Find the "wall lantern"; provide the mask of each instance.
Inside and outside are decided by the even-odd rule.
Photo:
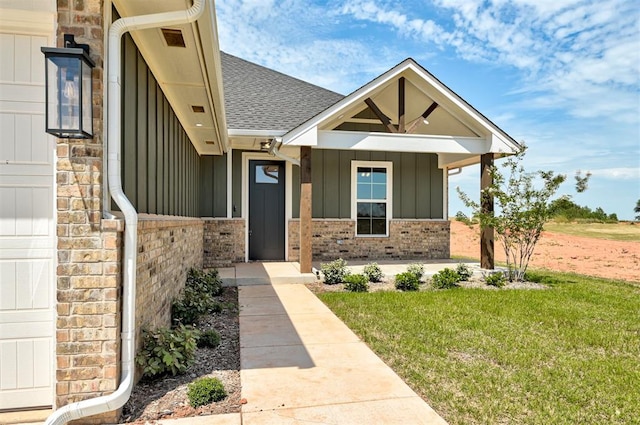
[[[64,34],[64,48],[41,47],[41,51],[45,54],[46,114],[46,132],[61,138],[93,138],[92,115],[92,69],[96,66],[89,56],[89,46],[85,44],[77,44],[72,34]]]

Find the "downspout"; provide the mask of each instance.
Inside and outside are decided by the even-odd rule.
[[[300,161],[292,157],[286,155],[279,151],[279,147],[282,145],[281,138],[274,138],[271,146],[269,150],[270,154],[285,161],[290,162],[295,165],[300,166]]]
[[[137,241],[137,212],[124,193],[121,178],[121,39],[125,32],[169,25],[187,24],[196,21],[204,12],[206,0],[194,0],[192,7],[186,10],[121,18],[112,24],[109,31],[108,44],[109,59],[108,68],[108,165],[108,183],[111,196],[124,215],[125,223],[124,240],[122,330],[122,350],[121,354],[122,366],[120,386],[112,394],[65,405],[47,418],[46,425],[61,425],[74,420],[119,409],[129,399],[134,383],[135,366],[134,362],[135,348],[135,296]]]

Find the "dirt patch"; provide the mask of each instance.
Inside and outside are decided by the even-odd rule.
[[[239,325],[238,312],[237,288],[228,287],[218,301],[224,303],[225,307],[221,313],[211,315],[201,319],[196,327],[201,330],[215,329],[221,336],[220,346],[214,348],[197,348],[195,363],[188,369],[186,374],[173,377],[168,376],[152,381],[141,381],[136,385],[130,398],[123,408],[122,422],[138,424],[153,423],[157,420],[164,419],[240,412],[241,402]],[[222,401],[194,409],[189,404],[187,393],[187,385],[197,379],[206,376],[215,377],[221,380],[228,394]]]
[[[566,272],[572,272],[585,275],[636,282],[640,282],[640,242],[616,241],[575,236],[551,232],[544,232],[535,250],[530,263],[530,267]],[[478,228],[471,228],[460,222],[453,220],[451,224],[451,255],[473,258],[479,258],[480,246]],[[497,262],[505,262],[505,256],[500,243],[496,240],[495,250]]]

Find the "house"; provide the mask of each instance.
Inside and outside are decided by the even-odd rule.
[[[378,259],[449,258],[448,175],[454,169],[481,162],[485,168],[496,157],[516,152],[518,143],[410,58],[345,97],[219,51],[213,1],[196,0],[190,8],[183,1],[85,0],[19,2],[0,0],[0,410],[51,407],[56,410],[50,424],[81,418],[82,423],[116,422],[118,407],[126,400],[136,377],[132,361],[141,328],[170,324],[170,301],[179,293],[188,269],[257,260],[299,261],[302,271],[311,271],[311,261],[337,258]],[[63,46],[63,34],[73,34],[77,41],[88,44],[95,67],[92,73],[93,137],[85,139],[56,138],[45,133],[45,72],[41,46]]]

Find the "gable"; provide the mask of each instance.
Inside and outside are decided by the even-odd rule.
[[[282,138],[283,145],[303,146],[307,145],[319,149],[392,150],[403,152],[421,152],[438,153],[440,159],[447,158],[446,163],[439,161],[442,167],[453,164],[477,162],[479,155],[486,153],[505,155],[514,154],[521,147],[515,140],[427,71],[410,58],[401,63],[306,122],[285,134]]]

